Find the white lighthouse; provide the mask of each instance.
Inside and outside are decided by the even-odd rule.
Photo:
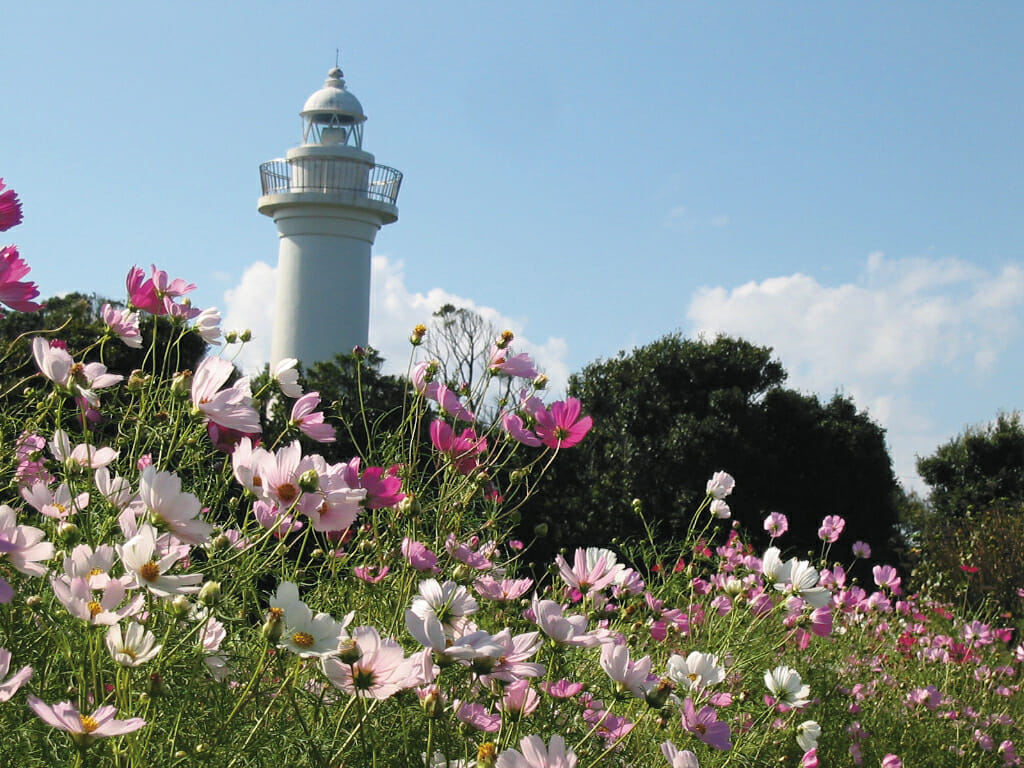
[[[257,205],[260,213],[274,218],[279,234],[275,321],[272,340],[271,365],[291,356],[308,365],[368,344],[371,250],[379,227],[397,220],[396,200],[403,175],[395,169],[375,164],[374,156],[362,149],[365,115],[358,99],[346,89],[342,71],[336,67],[330,70],[324,87],[309,96],[300,114],[303,122],[303,144],[288,151],[285,157],[261,164],[262,195]]]

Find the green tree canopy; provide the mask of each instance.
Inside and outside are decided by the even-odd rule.
[[[690,515],[703,498],[706,481],[716,470],[726,470],[737,478],[736,490],[728,500],[735,520],[767,541],[761,526],[767,512],[786,513],[791,528],[779,543],[798,552],[820,548],[817,530],[825,515],[840,515],[847,521],[843,553],[857,538],[869,542],[878,555],[887,555],[895,532],[897,488],[883,430],[844,395],[826,401],[782,387],[787,375],[770,350],[733,337],[690,340],[675,333],[610,360],[595,362],[570,379],[569,391],[595,419],[590,435],[556,461],[543,489],[523,512],[526,524],[545,522],[551,531],[550,546],[574,546],[638,534],[642,529],[630,503],[637,498],[661,536],[677,537],[685,531]]]
[[[929,503],[935,514],[962,517],[971,509],[984,509],[996,503],[1003,505],[1024,505],[1024,427],[1018,412],[999,414],[994,422],[986,425],[971,427],[937,449],[933,455],[917,459],[918,472],[930,488]]]

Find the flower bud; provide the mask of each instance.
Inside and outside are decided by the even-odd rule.
[[[223,533],[221,533],[212,539],[210,546],[213,551],[218,551],[229,548],[231,545],[231,540]]]
[[[647,704],[654,709],[660,709],[664,707],[675,686],[672,681],[666,678],[662,678],[656,685],[647,691],[644,698]]]
[[[163,677],[160,673],[151,673],[147,681],[147,692],[149,696],[156,697],[165,695],[167,692]]]
[[[452,577],[455,582],[464,584],[469,582],[473,577],[473,569],[466,564],[461,563],[452,571]]]
[[[74,523],[66,522],[60,522],[57,529],[58,538],[63,547],[72,548],[80,542],[82,537],[80,529]]]
[[[436,686],[430,686],[430,689],[422,696],[421,705],[427,718],[432,719],[437,719],[442,715],[444,710],[443,701],[440,691]]]
[[[26,598],[25,602],[27,606],[31,609],[35,610],[41,605],[42,601],[40,596],[36,595],[31,595]]]
[[[225,334],[225,342],[228,344],[233,344],[237,343],[238,339],[238,333],[235,331],[231,331]]]
[[[533,381],[532,387],[536,390],[544,390],[549,382],[549,377],[544,374],[538,374]]]
[[[190,601],[183,595],[178,595],[172,600],[171,604],[172,612],[177,619],[185,619],[189,614],[192,607]]]
[[[477,768],[492,768],[496,765],[497,749],[496,745],[492,742],[485,742],[479,746],[477,760],[476,764]]]
[[[248,343],[252,338],[252,333],[250,329],[244,329],[239,335],[239,340],[243,343]]]
[[[495,341],[495,345],[500,349],[506,349],[514,338],[514,333],[510,330],[506,329],[501,334],[499,338]]]
[[[284,626],[283,617],[283,610],[279,609],[271,609],[268,613],[267,617],[261,629],[261,633],[268,643],[275,644],[279,641],[282,635]]]
[[[172,380],[171,391],[176,394],[181,395],[188,394],[191,388],[193,373],[191,370],[185,370],[175,374]]]
[[[422,324],[419,324],[414,327],[412,334],[410,336],[411,345],[418,346],[422,343],[423,336],[428,332],[426,326]]]
[[[351,639],[344,639],[339,643],[338,650],[338,656],[339,660],[346,664],[352,665],[361,659],[363,654],[357,643]]]
[[[365,358],[366,354],[366,350],[360,345],[355,345],[352,350],[352,355],[357,359],[361,359]]]
[[[298,483],[299,487],[303,492],[312,493],[316,491],[319,487],[319,475],[315,469],[309,469],[300,475]]]
[[[208,607],[214,606],[219,600],[221,596],[221,583],[216,581],[207,581],[200,590],[198,597],[199,602]]]
[[[534,531],[534,535],[538,538],[542,538],[546,537],[549,531],[549,527],[547,523],[542,523],[535,524]]]

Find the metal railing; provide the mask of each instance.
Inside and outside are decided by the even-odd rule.
[[[300,157],[289,160],[277,159],[260,164],[260,173],[263,195],[268,195],[292,192],[352,193],[358,196],[395,206],[403,174],[396,169],[381,165],[370,166],[348,158],[326,157]]]

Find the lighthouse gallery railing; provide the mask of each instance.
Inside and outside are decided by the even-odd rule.
[[[381,165],[370,166],[347,158],[317,157],[303,157],[290,160],[278,159],[261,164],[260,172],[263,195],[298,192],[351,193],[395,206],[403,174],[396,169]]]

